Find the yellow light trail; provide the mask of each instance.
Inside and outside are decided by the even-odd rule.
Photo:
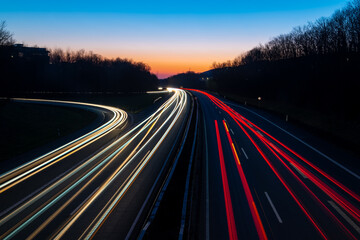
[[[94,180],[122,151],[142,132],[146,129],[148,129],[147,133],[142,139],[136,148],[140,146],[162,115],[171,105],[175,105],[168,117],[144,144],[138,151],[133,150],[126,160],[114,172],[102,186],[97,189],[94,193],[79,209],[70,220],[67,221],[60,229],[57,236],[64,234],[80,216],[91,204],[114,180],[135,157],[140,154],[145,147],[149,144],[171,118],[176,115],[164,134],[150,153],[143,157],[137,168],[133,170],[132,175],[128,176],[129,182],[125,185],[123,190],[119,189],[121,197],[117,198],[119,193],[112,198],[116,197],[118,202],[132,184],[151,158],[183,111],[187,101],[186,93],[183,90],[169,89],[175,93],[171,98],[160,107],[157,111],[135,127],[122,137],[93,157],[88,161],[84,163],[31,199],[4,218],[0,220],[1,224],[13,217],[47,194],[53,189],[82,169],[89,162],[93,161],[108,150],[113,147],[132,133],[137,129],[139,129],[137,133],[128,141],[112,153],[104,160],[90,171],[87,171],[83,177],[79,177],[66,188],[54,196],[44,204],[39,208],[26,217],[9,231],[1,236],[6,239],[16,235],[20,231],[38,217],[51,206],[60,199],[71,191],[75,187],[96,171],[96,175],[86,182],[86,186]],[[70,202],[76,198],[85,187],[77,191],[71,199],[64,204],[43,223],[30,237],[34,237],[64,209]],[[94,225],[99,227],[99,221]],[[105,205],[112,205],[112,201]]]
[[[20,101],[29,101],[42,102],[61,103],[72,104],[88,106],[100,108],[109,110],[114,113],[113,118],[101,126],[94,130],[46,154],[12,170],[0,176],[0,194],[19,183],[27,179],[37,173],[47,168],[52,165],[76,152],[90,144],[98,139],[102,136],[106,135],[112,130],[124,124],[127,118],[127,114],[125,111],[112,107],[101,105],[63,101],[48,100],[30,99],[14,99]],[[55,157],[51,158],[47,161],[47,157],[55,154]]]

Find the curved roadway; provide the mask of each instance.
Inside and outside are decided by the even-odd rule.
[[[177,134],[182,131],[183,124],[189,111],[189,102],[188,95],[182,90],[173,90],[175,94],[152,114],[132,128],[128,132],[123,131],[115,141],[110,142],[102,141],[105,135],[126,124],[127,114],[122,110],[104,106],[95,106],[108,109],[113,112],[113,118],[97,129],[63,146],[0,176],[0,239],[31,239],[35,238],[68,239],[89,239],[94,237],[101,239],[117,236],[121,238],[125,237],[137,215],[137,210],[147,198],[152,185],[166,161],[168,150]],[[115,209],[120,215],[112,215],[112,224],[106,224],[110,215]],[[113,224],[116,220],[122,227]],[[111,225],[111,232],[106,228]]]
[[[164,194],[171,194],[166,191],[167,186],[185,185],[178,189],[186,189],[180,200],[182,207],[174,207],[166,211],[180,211],[177,230],[173,237],[197,239],[360,239],[360,182],[359,171],[342,164],[328,153],[313,146],[271,120],[246,107],[223,101],[203,91],[189,89],[202,113],[196,113],[196,121],[191,121],[194,109],[189,93],[178,89],[168,89],[175,93],[153,113],[128,130],[123,129],[128,115],[122,110],[101,106],[113,112],[113,118],[101,127],[55,150],[0,176],[0,239],[120,239],[147,238],[144,234],[152,220],[152,214],[158,209]],[[174,156],[180,156],[185,142],[190,142],[192,147],[189,164],[186,169],[187,161],[177,168]],[[181,172],[186,182],[169,183],[174,171]],[[122,129],[115,140],[105,140],[107,135],[119,128]],[[189,129],[195,129],[194,139],[186,140]],[[195,194],[190,189],[199,189]],[[194,210],[191,206],[200,206]],[[161,229],[161,225],[154,228]]]

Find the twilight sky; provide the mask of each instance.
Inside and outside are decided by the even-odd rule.
[[[208,0],[156,1],[144,0],[130,1],[96,0],[76,1],[72,0],[52,1],[31,1],[27,0],[7,1],[0,0],[0,20],[6,20],[8,28],[13,34],[17,42],[51,48],[57,47],[74,50],[85,49],[109,58],[121,57],[131,58],[136,61],[142,61],[150,65],[153,72],[160,78],[190,70],[200,72],[208,70],[214,61],[219,62],[232,59],[244,52],[282,33],[288,33],[292,28],[320,18],[330,16],[335,10],[343,7],[349,1],[339,0],[304,0],[300,1],[280,0],[258,0],[254,1],[244,0]]]

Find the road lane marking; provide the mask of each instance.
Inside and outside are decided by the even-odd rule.
[[[242,124],[238,123],[239,125],[252,142],[264,159],[268,164],[274,172],[279,179],[283,184],[294,199],[296,202],[306,215],[322,236],[322,237],[326,239],[327,237],[325,234],[318,225],[308,212],[302,205],[300,201],[301,200],[298,200],[292,191],[279,174],[275,169],[268,159],[264,154],[259,147],[241,125]],[[307,171],[308,170],[302,169],[303,171]],[[270,149],[274,154],[276,152],[274,152]],[[229,113],[230,115],[232,114],[230,113]],[[255,127],[257,126],[255,125],[254,125]],[[265,132],[264,132],[265,134],[267,133]],[[263,141],[264,143],[266,142],[264,141]],[[297,154],[295,153],[294,153],[295,155]],[[281,160],[279,157],[278,158]]]
[[[269,166],[280,181],[295,201],[297,204],[305,214],[307,218],[308,218],[324,239],[328,239],[327,238],[325,234],[320,228],[309,213],[308,212],[303,206],[299,199],[296,196],[293,191],[279,174],[272,164],[258,145],[245,129],[242,125],[238,123],[238,125],[242,130],[244,133],[252,143],[259,153],[263,158]]]
[[[272,208],[277,218],[280,223],[283,223],[281,218],[276,209],[267,192],[265,192],[266,197],[268,200],[270,204],[270,205]]]
[[[307,179],[308,177],[300,170],[292,163],[289,164],[304,178]]]
[[[319,150],[307,143],[302,140],[289,132],[282,128],[276,124],[272,122],[266,118],[260,115],[253,111],[241,106],[234,104],[228,102],[228,104],[244,109],[254,114],[273,125],[283,131],[308,147],[322,156],[330,161],[334,164],[336,165],[353,176],[358,179],[360,179],[360,176],[354,172],[350,170],[330,157],[323,153]]]
[[[345,219],[360,235],[360,227],[353,222],[352,219],[349,218],[336,204],[332,201],[328,201],[328,203]]]
[[[112,201],[110,205],[102,215],[98,221],[93,226],[89,226],[85,231],[79,238],[84,238],[89,239],[93,237],[106,219],[108,215],[112,212],[112,209],[116,206],[117,202],[121,200],[123,195],[127,192],[128,189],[137,178],[159,147],[169,133],[180,116],[183,112],[187,103],[187,96],[185,92],[180,90],[178,94],[182,96],[179,103],[169,116],[160,127],[148,141],[149,143],[155,134],[156,135],[160,131],[166,122],[168,122],[171,117],[176,113],[173,120],[170,125],[157,143],[152,149],[150,153],[141,164],[139,167],[131,177],[127,183],[118,194],[117,192],[116,198]],[[92,225],[95,222],[93,221]]]
[[[54,185],[53,186],[51,186],[45,190],[43,191],[35,197],[33,199],[37,198],[38,199],[51,189]],[[20,211],[16,210],[8,215],[8,216],[0,220],[3,221],[7,221],[3,219],[7,219],[13,215],[18,213]],[[82,167],[86,162],[84,162],[84,163],[75,169],[70,172],[71,175],[77,169]],[[69,174],[65,176],[62,179],[57,182],[54,184],[57,185],[58,185],[60,181],[61,181],[65,178],[68,178]],[[90,158],[93,159],[98,158],[95,156],[99,156],[103,151],[102,151],[99,153]],[[36,218],[36,216],[39,212],[37,213],[31,217],[30,221],[31,223],[31,219]],[[46,208],[49,206],[45,206],[39,211],[44,211],[44,208]],[[34,200],[29,200],[29,202],[25,204],[29,204]],[[59,195],[55,200],[51,201],[53,202],[60,197],[61,198]],[[70,186],[73,187],[77,182]],[[20,231],[21,229],[18,229],[14,231]],[[24,206],[24,205],[20,207],[21,208],[25,207]],[[29,224],[25,222],[24,225]],[[17,234],[15,233],[14,232],[10,234]],[[10,238],[8,235],[7,238]],[[61,195],[65,193],[63,191],[63,193]],[[132,129],[130,132],[133,131]],[[67,192],[68,190],[64,191]],[[70,168],[69,172],[71,170]],[[61,176],[62,175],[58,176],[61,177]],[[97,168],[96,166],[95,168]],[[51,204],[50,202],[49,204]],[[21,228],[21,226],[19,227]]]
[[[221,111],[219,111],[219,114],[221,114]]]
[[[169,152],[162,168],[159,173],[150,190],[147,196],[134,221],[125,239],[126,240],[130,239],[131,236],[133,231],[141,216],[143,211],[151,196],[154,190],[156,185],[159,180],[162,173],[164,171],[171,154],[176,145],[177,144],[174,144]],[[149,225],[150,225],[150,221],[148,221],[142,231],[146,231]],[[178,142],[179,137],[181,132],[179,131],[174,142]],[[182,129],[182,128],[185,123],[186,122],[183,122],[180,128]],[[188,129],[186,132],[186,137],[187,135]],[[182,146],[184,143],[183,141]],[[186,139],[186,138],[187,137],[183,138]],[[189,128],[188,126],[187,129]]]
[[[230,128],[231,133],[234,135],[235,135],[232,129]]]
[[[145,226],[141,231],[137,239],[140,240],[142,239],[153,219],[154,219],[161,202],[163,196],[171,179],[180,156],[184,146],[189,130],[193,112],[191,110],[190,120],[187,124],[185,132],[185,135],[180,145],[180,148],[176,156],[175,160],[173,164],[162,188],[159,193],[155,203],[154,203],[151,211],[151,215],[148,217],[147,222]],[[155,188],[156,184],[159,180],[162,172],[165,168],[167,162],[170,158],[170,156],[176,144],[174,144],[167,157],[166,161],[163,166],[154,183],[147,197],[142,206],[142,207],[135,220],[125,239],[129,239],[131,237],[133,229],[134,229],[141,215],[141,213],[145,207],[147,202],[151,195],[151,194]],[[180,131],[179,131],[175,141],[176,143],[178,140],[180,135]],[[181,129],[185,123],[184,121],[181,125]],[[186,103],[186,99],[188,98],[185,98],[185,104],[184,102],[184,106]],[[185,93],[185,97],[188,96]],[[182,109],[181,112],[183,111]]]
[[[243,186],[246,197],[256,229],[260,240],[266,240],[268,239],[265,232],[263,225],[261,220],[256,206],[252,195],[244,172],[241,165],[235,148],[231,137],[229,132],[227,130],[226,134],[228,139],[229,144],[232,146],[232,153],[237,164],[236,164],[239,175]],[[226,124],[224,120],[223,123],[226,128]]]
[[[223,189],[225,204],[226,213],[228,229],[229,238],[230,240],[237,239],[238,239],[233,210],[230,193],[227,175],[225,165],[223,153],[220,136],[217,120],[215,120],[215,126],[217,141],[219,157],[221,174],[222,180]]]
[[[162,98],[163,97],[159,97],[157,98],[152,102],[154,103]]]
[[[241,149],[246,159],[248,159],[248,157],[244,149],[242,147]]]
[[[134,128],[129,132],[124,135],[119,141],[128,134],[132,132],[139,127],[146,121],[151,118],[149,116],[149,118],[145,120],[145,121]],[[79,181],[82,181],[82,179],[85,179],[87,175],[92,173],[88,173],[80,179],[75,184],[71,185],[70,189],[74,187],[74,185],[77,185]],[[64,192],[54,200],[51,202],[53,202],[57,199],[65,194],[71,190],[68,189]],[[126,144],[122,146],[116,151],[123,149],[124,146],[128,144],[128,143],[133,140],[130,139]],[[40,210],[41,212],[44,211],[44,208],[48,208],[50,206],[48,205],[53,203],[51,203],[49,203],[49,204]],[[11,233],[12,235],[16,234],[16,231],[20,231],[22,230],[18,228],[12,233]],[[97,168],[104,164],[104,162],[101,162],[98,166],[94,167]],[[36,213],[30,220],[37,217],[38,213]],[[108,156],[107,159],[112,157],[115,152]],[[29,223],[25,223],[19,228],[21,228],[27,225]],[[92,169],[91,172],[93,172],[97,169]],[[137,136],[139,134],[137,133],[133,138]],[[7,236],[7,238],[11,238],[11,236]],[[155,115],[159,110],[154,113]],[[109,161],[105,159],[105,163],[107,161]],[[96,155],[93,157],[96,158]],[[162,127],[163,126],[159,127],[162,128]],[[102,170],[103,169],[99,170],[102,171]]]
[[[150,222],[146,222],[148,223],[144,226],[143,230],[145,230],[146,231],[150,225]]]

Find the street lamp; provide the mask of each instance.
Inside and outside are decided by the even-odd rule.
[[[258,99],[258,108],[260,108],[260,104],[261,98],[260,96],[256,99]]]

